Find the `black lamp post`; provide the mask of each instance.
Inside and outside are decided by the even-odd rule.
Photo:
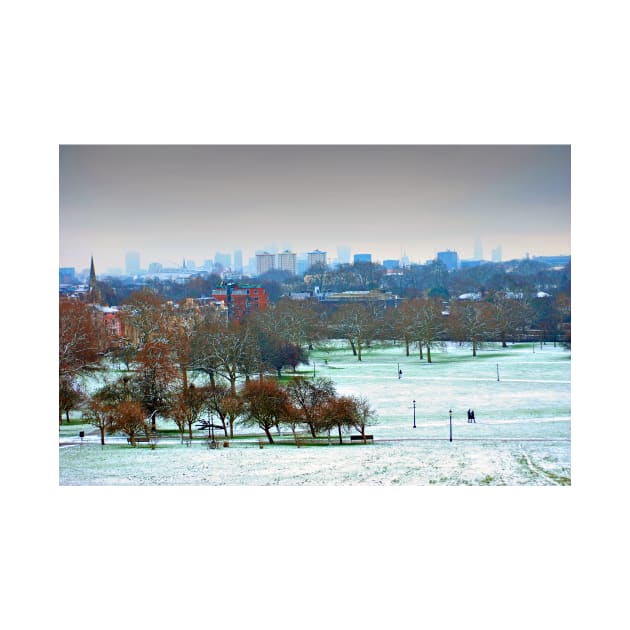
[[[416,400],[413,400],[413,427],[415,430],[416,426]]]
[[[453,410],[449,409],[449,441],[452,442],[452,411]]]

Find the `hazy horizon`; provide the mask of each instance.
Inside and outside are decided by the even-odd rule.
[[[139,251],[143,269],[153,262],[179,266],[184,258],[199,265],[219,252],[230,254],[242,249],[244,266],[258,250],[290,250],[299,254],[318,249],[327,252],[329,260],[337,257],[337,247],[346,246],[354,253],[372,253],[372,260],[397,259],[406,254],[412,262],[423,262],[448,249],[457,251],[462,259],[475,258],[475,242],[480,242],[485,260],[491,260],[491,251],[500,245],[503,260],[531,256],[570,254],[570,145],[222,145],[159,146],[61,145],[59,167],[60,239],[59,267],[87,268],[92,255],[99,274],[111,268],[125,269],[125,253]]]

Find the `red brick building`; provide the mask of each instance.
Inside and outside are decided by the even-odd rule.
[[[212,294],[214,298],[220,300],[228,307],[228,318],[239,320],[247,313],[258,310],[263,310],[267,307],[268,301],[268,297],[264,288],[260,286],[252,285],[239,285],[234,283],[230,283],[225,286],[218,289],[213,290]]]

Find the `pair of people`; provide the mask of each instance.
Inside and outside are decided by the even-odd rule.
[[[471,423],[476,423],[475,417],[474,410],[468,409],[467,414],[468,422]]]

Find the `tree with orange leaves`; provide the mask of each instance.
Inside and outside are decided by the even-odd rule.
[[[90,308],[86,304],[73,300],[61,300],[59,304],[59,361],[60,377],[72,379],[83,369],[97,362],[99,349],[98,336],[95,328],[93,314]]]
[[[251,380],[245,384],[242,394],[244,403],[244,424],[257,426],[265,432],[269,443],[273,443],[273,438],[271,434],[271,429],[278,426],[279,424],[289,412],[289,401],[287,392],[274,381],[270,380]]]

